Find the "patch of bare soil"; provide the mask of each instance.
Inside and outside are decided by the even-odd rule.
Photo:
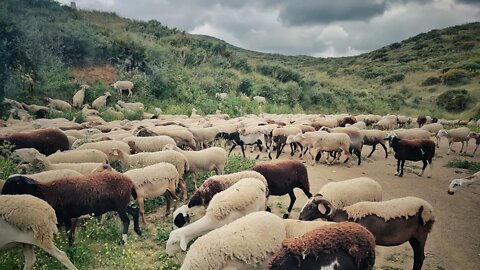
[[[117,70],[111,65],[105,65],[98,66],[76,67],[71,68],[73,75],[77,81],[82,82],[89,84],[94,84],[97,80],[105,83],[110,84],[114,83],[117,79]]]

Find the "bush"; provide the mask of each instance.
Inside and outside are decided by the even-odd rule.
[[[452,168],[456,168],[467,169],[473,172],[475,172],[480,171],[480,162],[471,161],[465,160],[453,159],[448,162],[447,166]]]
[[[450,69],[442,75],[441,76],[442,82],[447,85],[455,85],[468,83],[469,80],[467,71],[463,69]]]
[[[441,83],[443,81],[438,77],[429,77],[424,81],[423,81],[421,85],[424,86],[429,86]]]
[[[466,90],[462,89],[456,90],[449,90],[439,95],[436,102],[438,106],[448,111],[453,112],[459,112],[465,110],[468,104],[472,103],[472,96]]]
[[[396,82],[398,82],[404,80],[405,76],[404,74],[398,73],[397,74],[393,74],[383,79],[382,78],[381,84],[390,84]]]
[[[14,157],[12,153],[13,145],[6,143],[2,144],[4,145],[0,145],[0,179],[6,179],[11,175],[18,172],[17,171],[16,164],[14,160]]]

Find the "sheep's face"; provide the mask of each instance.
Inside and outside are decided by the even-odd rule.
[[[18,175],[16,176],[10,177],[5,183],[2,190],[1,194],[27,194],[35,196],[37,195],[37,185],[35,181],[34,180],[24,176]]]
[[[326,218],[330,216],[333,212],[333,209],[331,204],[320,195],[318,194],[310,199],[309,200],[302,209],[299,216],[299,220],[314,220],[318,218]]]
[[[451,195],[452,195],[461,188],[462,184],[463,184],[463,180],[461,179],[454,179],[450,184],[448,190],[448,194]]]
[[[166,144],[163,148],[162,150],[164,151],[167,150],[177,150],[175,145],[171,144]]]
[[[166,244],[166,254],[171,257],[182,250],[186,251],[187,247],[186,239],[180,236],[178,230],[173,230],[170,234]]]
[[[448,132],[446,130],[442,129],[438,131],[437,136],[438,137],[442,137],[447,136]]]

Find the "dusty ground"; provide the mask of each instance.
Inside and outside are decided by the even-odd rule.
[[[469,174],[464,170],[444,167],[448,161],[454,157],[480,161],[480,156],[474,157],[463,157],[456,153],[446,155],[447,143],[445,139],[440,145],[433,163],[434,167],[432,178],[420,177],[416,175],[420,170],[421,162],[406,162],[404,178],[399,178],[394,175],[396,168],[396,161],[391,154],[386,160],[383,149],[378,149],[371,158],[363,161],[361,166],[354,165],[350,168],[340,163],[330,166],[321,163],[314,166],[307,165],[312,193],[318,191],[325,183],[363,176],[371,177],[382,185],[384,192],[384,200],[407,196],[415,196],[425,199],[433,206],[436,220],[433,229],[428,238],[426,246],[426,256],[423,269],[430,270],[453,269],[480,269],[480,206],[480,184],[460,191],[451,197],[447,192],[450,181],[455,178],[460,178]],[[411,269],[413,265],[413,251],[408,243],[395,247],[376,247],[376,269]],[[274,206],[278,215],[285,210],[289,202],[288,195],[280,197],[272,197],[269,201],[269,205]],[[301,190],[296,190],[297,200],[290,218],[298,218],[300,209],[305,203],[307,199]],[[372,148],[365,145],[362,156],[366,157]],[[473,152],[473,145],[469,146],[468,153]],[[284,154],[279,158],[288,158],[288,154]],[[459,149],[458,145],[453,149]]]

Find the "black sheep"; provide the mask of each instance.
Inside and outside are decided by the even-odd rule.
[[[422,139],[402,140],[395,136],[390,136],[389,139],[390,146],[394,149],[395,153],[395,157],[397,160],[397,171],[396,175],[403,178],[404,166],[406,160],[417,161],[423,161],[423,166],[422,171],[418,175],[421,177],[427,165],[430,165],[431,172],[429,178],[431,177],[432,171],[432,160],[434,156],[435,152],[435,142],[429,139]]]
[[[68,150],[70,145],[67,137],[61,130],[50,128],[46,129],[42,129],[26,132],[20,132],[5,136],[0,137],[0,145],[6,142],[8,142],[15,145],[13,149],[30,148],[34,148],[44,155],[49,155],[54,153],[58,151],[58,150],[63,151]]]

